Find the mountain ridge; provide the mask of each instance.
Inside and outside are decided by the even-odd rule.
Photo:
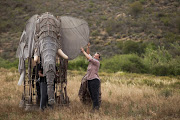
[[[15,58],[15,53],[18,45],[20,36],[25,26],[26,22],[32,15],[36,14],[40,14],[44,12],[50,12],[56,16],[67,15],[75,17],[86,20],[90,27],[90,39],[92,47],[92,52],[99,51],[105,56],[110,56],[123,53],[117,44],[122,41],[132,40],[133,41],[150,41],[156,43],[157,45],[166,44],[168,43],[166,41],[173,39],[171,43],[175,42],[179,40],[180,32],[180,0],[165,0],[161,1],[155,0],[97,0],[73,0],[75,1],[67,0],[52,0],[54,1],[46,0],[47,1],[41,0],[36,1],[34,0],[29,1],[23,0],[7,0],[5,1],[1,0],[0,7],[0,12],[1,16],[0,21],[0,57],[7,59]]]

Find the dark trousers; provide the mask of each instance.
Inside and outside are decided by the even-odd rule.
[[[47,83],[45,82],[40,82],[40,92],[41,96],[40,101],[40,109],[44,109],[46,107],[48,98],[47,93]]]
[[[40,82],[36,82],[36,86],[37,96],[36,100],[37,104],[40,104],[40,96],[41,98],[40,89]]]
[[[90,94],[93,104],[93,109],[99,109],[100,105],[99,107],[99,93],[100,81],[98,79],[94,79],[92,80],[88,80],[88,87]]]

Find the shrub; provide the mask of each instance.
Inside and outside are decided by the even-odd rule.
[[[180,75],[180,57],[177,57],[173,58],[169,52],[162,47],[160,49],[160,47],[156,50],[151,49],[153,48],[148,48],[146,49],[146,53],[144,54],[144,58],[143,60],[146,67],[150,69],[149,73],[156,75],[164,76],[173,75]]]
[[[176,24],[179,31],[180,33],[180,17],[179,15],[176,19]]]
[[[87,7],[86,12],[92,13],[93,12],[93,8],[88,8]]]
[[[71,70],[82,70],[86,71],[88,65],[88,61],[84,58],[86,57],[81,57],[83,56],[79,57],[73,60],[68,62],[68,69]]]
[[[99,31],[97,30],[93,30],[95,31],[91,32],[91,35],[94,36],[98,36],[99,35]]]
[[[6,82],[12,82],[16,80],[14,77],[15,76],[6,76],[5,79]]]
[[[178,42],[180,38],[180,36],[171,32],[167,32],[165,36],[165,40],[163,41],[165,45],[168,44],[176,42]]]
[[[172,96],[173,92],[171,89],[166,88],[166,89],[161,90],[160,93],[161,96],[168,97]]]
[[[122,50],[123,48],[123,46],[124,42],[122,41],[118,41],[117,43],[117,47]]]
[[[169,66],[164,64],[155,64],[157,65],[153,65],[151,69],[151,73],[155,75],[164,76],[169,75],[170,70],[169,72]]]
[[[139,3],[145,4],[146,0],[138,0],[141,2]]]
[[[176,43],[172,44],[171,45],[172,48],[169,50],[170,52],[173,56],[180,56],[180,43],[179,45],[176,41]]]
[[[127,0],[127,1],[132,3],[133,2],[136,0]]]
[[[144,82],[142,83],[148,86],[155,86],[156,82],[152,80],[146,79],[145,79],[141,82]]]
[[[130,13],[131,13],[136,16],[138,14],[143,10],[143,7],[141,3],[142,2],[136,1],[130,4]]]
[[[164,25],[167,26],[170,24],[170,19],[167,17],[161,17],[160,19],[161,23],[162,21]]]
[[[139,49],[140,51],[139,47],[138,43],[137,43],[133,41],[126,41],[124,44],[123,49],[122,49],[124,54],[133,53],[139,53]]]
[[[171,70],[171,74],[169,75],[176,75],[174,76],[180,75],[180,56],[176,57],[169,62],[169,67],[170,65],[169,70]]]
[[[139,42],[135,42],[130,40],[128,41],[124,41],[126,42],[120,41],[118,42],[117,45],[119,49],[121,49],[123,54],[128,54],[137,53],[139,55],[143,54],[144,52],[145,54],[145,49],[147,45],[146,44],[146,43]]]
[[[156,15],[156,17],[160,17],[159,18],[167,16],[164,14],[166,13],[161,12],[157,12]]]
[[[105,28],[107,33],[111,36],[115,33],[119,33],[120,31],[123,32],[125,28],[124,27],[124,22],[122,21],[111,19],[109,20],[105,23]]]
[[[109,35],[113,35],[113,27],[117,25],[115,25],[116,23],[116,21],[112,20],[110,20],[106,22],[106,26],[105,27],[106,31]]]
[[[2,58],[0,58],[0,69],[1,67],[4,68],[9,68],[7,69],[14,67],[14,68],[18,68],[18,65],[19,61],[20,60],[16,59],[12,61],[6,60]]]
[[[123,71],[137,73],[143,73],[147,71],[146,68],[142,62],[142,57],[141,59],[138,55],[134,54],[129,54],[127,55],[117,55],[109,59],[103,60],[102,63],[102,68],[104,71],[108,71],[109,73],[109,71],[114,72]]]
[[[167,50],[164,49],[164,47],[158,47],[157,51],[156,49],[155,51],[153,47],[152,49],[152,46],[148,46],[145,51],[146,51],[144,55],[144,62],[147,66],[152,67],[154,65],[158,64],[162,64],[166,63],[165,64],[169,62],[172,58],[172,57]]]
[[[100,19],[103,21],[108,19],[109,18],[105,15],[101,15],[103,16],[100,16]]]

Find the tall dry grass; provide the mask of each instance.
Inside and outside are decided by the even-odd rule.
[[[37,110],[28,112],[18,107],[19,101],[20,101],[23,88],[22,86],[17,86],[19,75],[16,70],[8,70],[0,68],[0,79],[1,83],[0,92],[0,120],[29,120],[33,119],[40,120],[78,120],[92,120],[96,119],[111,120],[125,120],[135,120],[139,119],[140,120],[144,119],[149,120],[169,119],[178,120],[180,117],[180,95],[179,84],[180,80],[176,78],[164,77],[157,77],[149,75],[130,74],[124,73],[106,74],[108,73],[100,73],[101,80],[102,98],[102,102],[101,107],[99,112],[91,113],[91,106],[82,105],[78,97],[78,92],[80,85],[81,79],[83,76],[84,72],[68,71],[68,95],[70,99],[70,105],[62,107],[56,107],[52,110],[53,109],[47,109],[43,112]]]

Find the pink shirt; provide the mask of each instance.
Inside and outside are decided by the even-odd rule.
[[[87,75],[86,73],[85,77],[87,80],[91,80],[96,78],[100,80],[99,77],[98,73],[100,65],[100,63],[97,59],[93,58],[90,54],[91,58],[90,60],[89,58],[89,64],[87,70]]]

